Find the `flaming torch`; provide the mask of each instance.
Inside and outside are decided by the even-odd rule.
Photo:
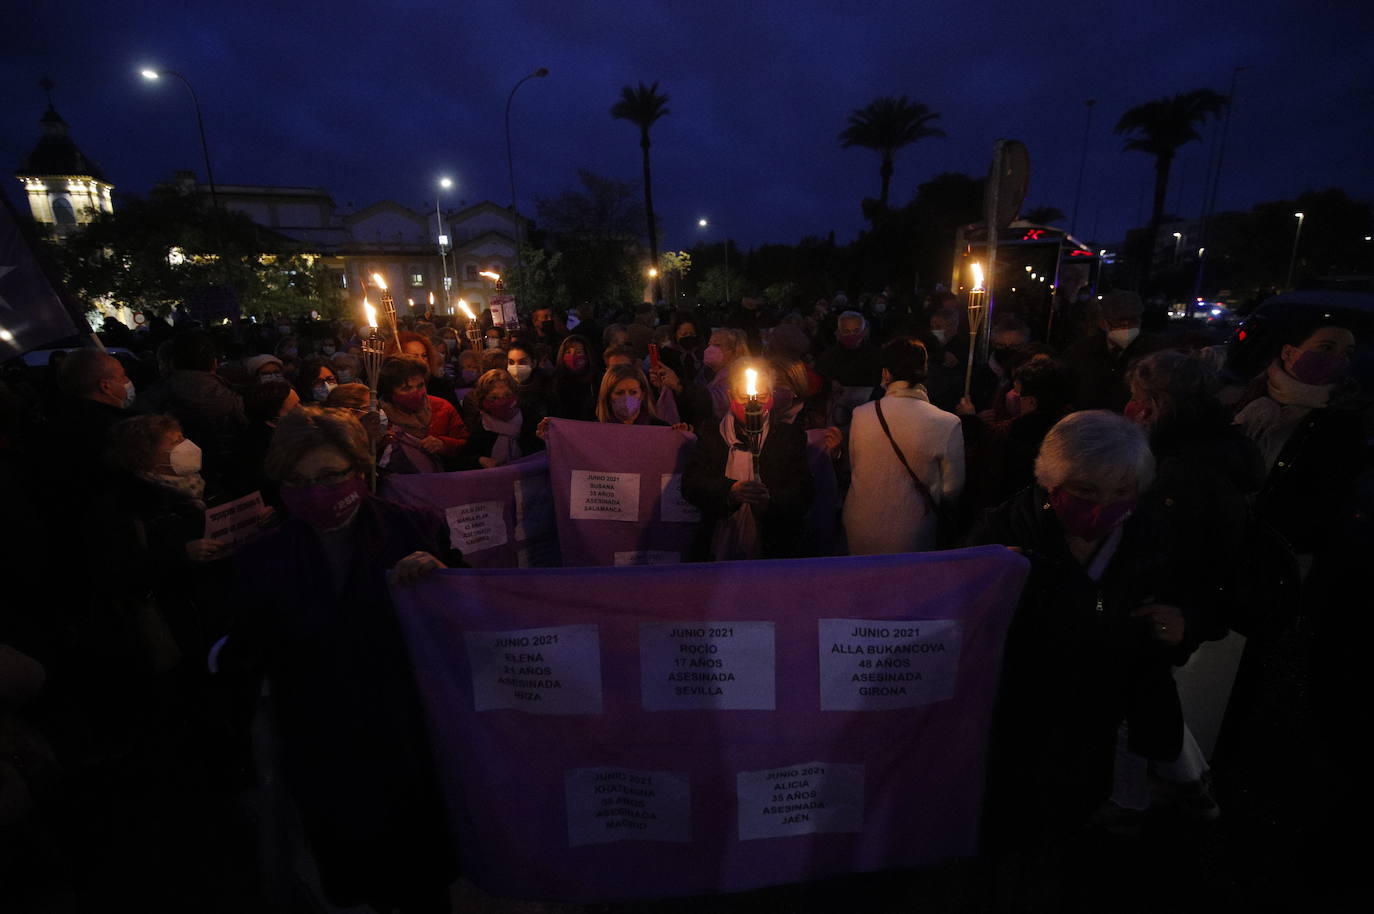
[[[372,392],[371,407],[374,411],[377,407],[377,394],[379,373],[384,357],[385,343],[379,332],[376,308],[365,298],[363,304],[367,323],[370,327],[370,335],[362,341],[363,355],[369,386]]]
[[[987,312],[987,294],[982,265],[974,260],[970,265],[973,276],[973,284],[968,293],[967,313],[969,328],[969,356],[966,368],[966,375],[964,393],[965,399],[970,397],[976,345],[979,333]]]
[[[402,350],[399,335],[399,329],[397,315],[392,295],[384,279],[380,273],[373,272],[372,276],[374,283],[381,289],[381,306],[391,324],[396,350],[399,354]]]
[[[763,405],[759,398],[757,387],[757,370],[750,368],[745,371],[747,402],[745,408],[745,416],[744,429],[746,441],[752,456],[752,469],[751,480],[760,481],[759,462],[763,424]]]
[[[464,299],[460,298],[457,303],[459,308],[468,321],[465,333],[473,350],[482,350],[482,332],[479,326],[476,316]]]

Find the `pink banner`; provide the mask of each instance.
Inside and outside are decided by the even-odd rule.
[[[416,585],[391,587],[433,736],[440,777],[466,872],[486,890],[505,896],[583,901],[629,900],[737,891],[858,872],[937,865],[976,852],[989,727],[1006,631],[1028,568],[1026,560],[999,546],[938,553],[605,569],[459,570],[437,573]]]
[[[547,455],[542,452],[500,467],[447,473],[390,475],[383,480],[378,493],[388,500],[434,510],[447,519],[452,546],[461,550],[467,563],[473,568],[497,568],[557,566],[560,562]]]
[[[686,561],[701,519],[697,509],[681,497],[681,475],[696,437],[666,427],[584,422],[556,419],[550,422],[547,443],[563,566],[669,564]]]

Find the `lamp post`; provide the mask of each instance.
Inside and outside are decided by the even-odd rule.
[[[445,248],[450,239],[445,230],[438,197],[436,195],[436,219],[438,248],[444,275],[444,301],[451,313],[450,298],[450,275],[448,269],[448,263]],[[444,176],[439,179],[438,184],[441,189],[448,190],[454,185],[451,178]]]
[[[1175,240],[1174,260],[1175,264],[1179,260],[1181,243],[1184,236],[1179,232],[1172,233]]]
[[[154,82],[164,76],[170,76],[179,79],[188,91],[192,99],[197,121],[204,162],[212,199],[212,207],[218,212],[217,192],[210,159],[201,110],[196,93],[190,82],[179,72],[167,69],[144,68],[141,72],[142,77]]]
[[[523,242],[523,228],[518,212],[510,123],[510,115],[513,98],[520,87],[530,79],[547,77],[549,70],[544,67],[539,67],[516,82],[510,91],[506,102],[504,119],[507,159],[511,201],[510,206],[516,222],[516,264],[523,282],[524,276],[522,250]],[[522,296],[524,291],[522,286]]]
[[[1292,289],[1293,284],[1293,277],[1295,268],[1299,242],[1305,217],[1304,212],[1295,212],[1293,215],[1298,221],[1291,255],[1286,284],[1286,288]]]
[[[727,304],[730,299],[730,286],[728,236],[723,240],[724,266],[724,277],[726,298]],[[698,226],[704,229],[709,227],[710,223],[707,218],[703,217],[698,219]]]

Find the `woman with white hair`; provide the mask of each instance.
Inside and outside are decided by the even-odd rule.
[[[1004,847],[1080,827],[1110,794],[1119,729],[1124,723],[1132,753],[1170,763],[1182,750],[1182,714],[1170,667],[1186,660],[1187,617],[1180,607],[1187,602],[1163,544],[1145,516],[1135,513],[1137,501],[1150,485],[1156,466],[1144,431],[1134,423],[1108,411],[1091,410],[1067,415],[1046,436],[1035,465],[1036,483],[985,515],[970,539],[973,544],[1003,544],[1027,556],[1032,569],[1009,633],[989,764],[989,837]]]

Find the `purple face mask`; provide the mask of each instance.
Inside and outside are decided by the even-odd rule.
[[[1319,350],[1308,350],[1302,352],[1292,364],[1289,373],[1300,382],[1311,385],[1323,385],[1333,382],[1345,372],[1346,360],[1342,355],[1334,352]]]
[[[297,487],[281,486],[281,496],[291,514],[321,532],[339,528],[350,520],[368,492],[367,482],[359,475],[355,475],[347,480],[333,485],[316,485]]]
[[[1097,540],[1107,535],[1130,515],[1137,503],[1135,497],[1105,505],[1075,496],[1060,487],[1050,493],[1050,503],[1061,524],[1070,535],[1089,540]]]

